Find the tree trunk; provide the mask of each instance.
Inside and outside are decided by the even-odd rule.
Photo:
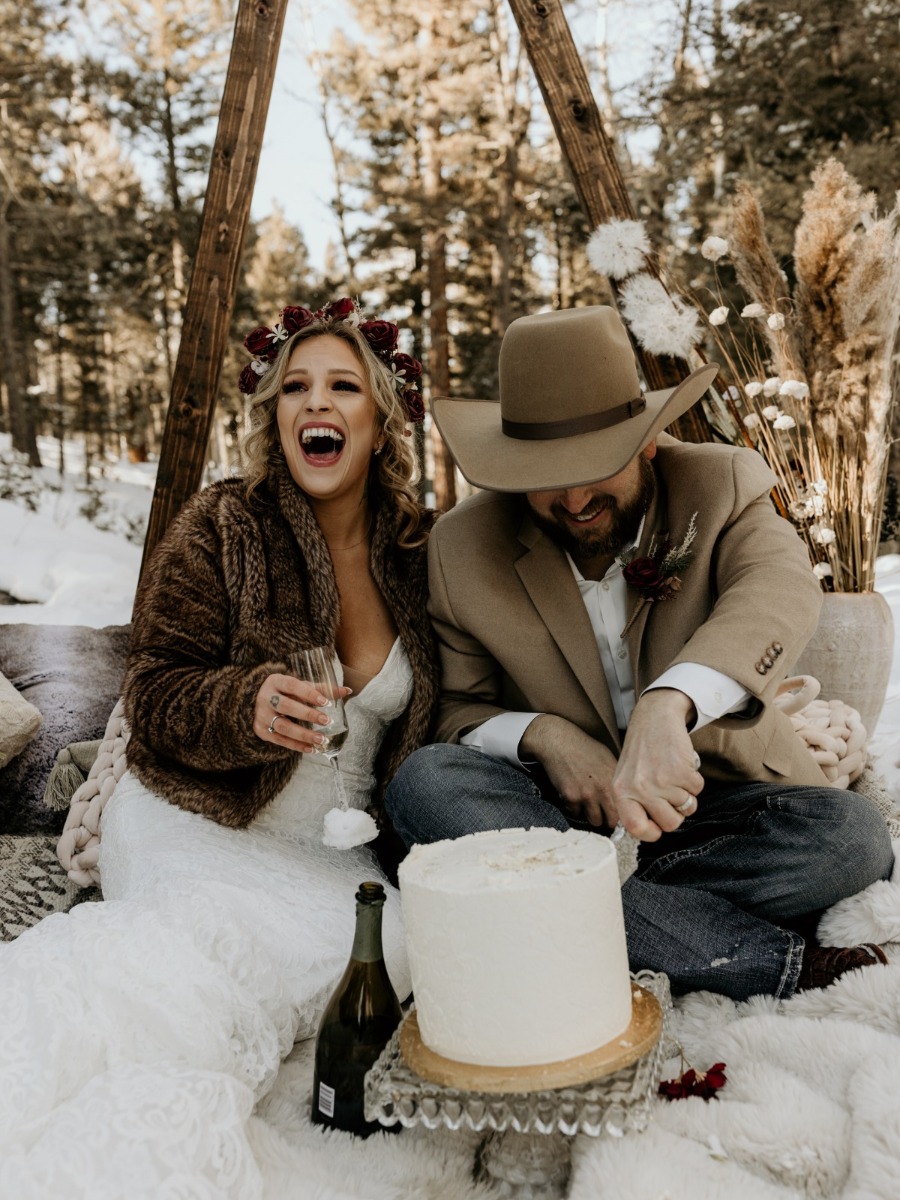
[[[316,79],[319,92],[320,115],[323,131],[329,146],[333,168],[335,191],[333,207],[337,221],[340,241],[344,256],[347,274],[346,285],[348,292],[354,293],[358,290],[357,267],[351,244],[347,221],[349,210],[345,198],[345,185],[340,152],[329,115],[334,99],[329,93],[320,53],[315,38],[314,27],[308,3],[301,3],[300,9],[303,20],[305,37],[308,43],[306,54],[307,61]]]
[[[430,97],[426,86],[422,132],[423,192],[427,217],[423,240],[429,297],[428,308],[429,341],[428,372],[431,394],[447,396],[450,392],[449,349],[446,253],[447,242],[443,219],[441,162],[439,153],[440,113],[436,101]],[[446,512],[456,504],[455,464],[437,428],[432,425],[432,447],[434,459],[434,490],[437,509]],[[433,11],[426,19],[423,29],[423,47],[426,55],[434,54]]]
[[[201,225],[199,244],[190,283],[141,571],[173,518],[201,482],[224,352],[228,338],[263,135],[288,0],[239,0],[234,33]]]
[[[20,367],[22,337],[17,335],[20,322],[15,285],[10,258],[10,245],[8,219],[9,200],[3,196],[0,200],[0,346],[2,350],[2,376],[6,386],[12,448],[27,456],[31,467],[41,467],[41,461],[37,445],[35,424],[23,383]]]
[[[604,127],[560,0],[508,0],[511,7],[582,206],[594,227],[613,218],[634,219],[635,213],[613,147]],[[678,384],[690,368],[679,360],[660,360],[635,346],[649,390],[655,390]],[[688,440],[710,441],[705,421],[695,407],[669,430]],[[659,279],[659,272],[651,261],[647,266]]]

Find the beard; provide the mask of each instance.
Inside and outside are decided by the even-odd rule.
[[[551,505],[551,517],[542,516],[531,509],[531,515],[536,524],[558,545],[574,558],[583,560],[602,555],[616,555],[635,539],[641,522],[649,507],[656,490],[655,473],[650,461],[641,454],[639,461],[639,475],[634,494],[621,504],[611,497],[598,497],[599,501],[609,506],[610,522],[604,531],[586,530],[582,533],[572,527],[565,508],[559,500]],[[585,508],[588,512],[597,501],[591,501]]]

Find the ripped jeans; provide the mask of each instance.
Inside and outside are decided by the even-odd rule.
[[[884,819],[872,803],[854,792],[748,782],[740,785],[707,785],[699,797],[698,809],[679,829],[641,847],[638,870],[623,886],[622,896],[631,970],[665,971],[676,994],[703,988],[740,1000],[759,993],[789,998],[797,986],[805,933],[823,909],[881,879],[889,878],[895,861]],[[547,800],[527,773],[471,748],[438,743],[418,750],[404,763],[386,791],[386,809],[406,846],[492,829],[540,826],[565,830],[571,825],[559,807]]]

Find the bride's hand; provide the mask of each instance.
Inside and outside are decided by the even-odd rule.
[[[273,674],[265,679],[256,696],[253,731],[260,739],[301,753],[309,753],[317,751],[324,740],[324,736],[300,723],[308,722],[314,725],[327,725],[330,718],[318,707],[327,703],[327,699],[314,684],[289,675]],[[351,689],[344,687],[339,689],[342,699],[351,694]]]

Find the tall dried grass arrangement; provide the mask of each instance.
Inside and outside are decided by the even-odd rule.
[[[808,395],[779,394],[782,410],[796,425],[777,432],[770,417],[755,424],[760,449],[777,475],[787,509],[810,541],[814,557],[829,564],[834,591],[872,591],[885,494],[897,393],[892,371],[900,325],[900,199],[891,213],[880,219],[876,216],[874,195],[867,195],[841,165],[832,158],[814,172],[795,234],[794,255],[796,283],[791,296],[783,275],[780,293],[777,282],[778,266],[766,238],[761,211],[749,188],[741,187],[734,202],[730,242],[738,280],[751,297],[770,313],[779,312],[785,317],[784,328],[772,328],[772,321],[759,325],[766,338],[773,375],[808,385]],[[760,397],[747,397],[739,376],[735,382],[761,417]],[[812,511],[811,494],[824,498]]]
[[[888,216],[877,218],[874,201],[835,159],[829,159],[814,172],[795,234],[793,290],[770,247],[760,206],[750,186],[739,183],[731,211],[729,240],[712,235],[701,245],[701,255],[714,263],[730,252],[738,281],[751,302],[740,314],[749,324],[743,337],[735,337],[731,310],[717,284],[710,306],[691,296],[723,363],[722,382],[704,403],[709,423],[730,440],[757,448],[777,476],[776,502],[807,542],[814,568],[824,587],[843,592],[872,591],[885,500],[894,414],[900,415],[900,346],[900,197]],[[695,325],[678,341],[672,332],[695,316],[681,298],[671,297],[653,277],[634,268],[646,246],[644,228],[637,221],[627,269],[621,270],[623,230],[595,233],[593,264],[602,275],[629,277],[623,287],[623,315],[637,341],[651,352],[685,356],[684,339],[695,345],[698,334]]]

